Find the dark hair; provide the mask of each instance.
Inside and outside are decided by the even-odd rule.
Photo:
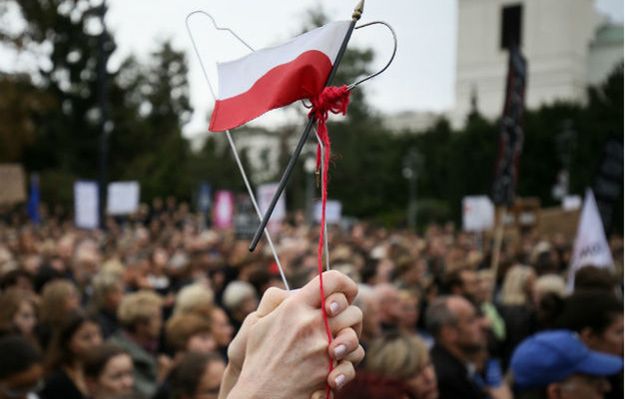
[[[594,290],[576,292],[566,299],[563,310],[556,323],[556,327],[569,329],[580,333],[584,328],[590,328],[594,334],[602,334],[613,322],[616,316],[623,314],[623,304],[614,294],[606,292]]]
[[[443,284],[442,290],[444,294],[451,295],[455,294],[454,289],[457,288],[463,289],[464,283],[462,277],[463,269],[457,269],[450,272],[445,276]]]
[[[5,274],[0,279],[0,290],[5,290],[9,288],[13,287],[17,285],[20,279],[27,279],[33,286],[33,277],[29,273],[24,270],[20,269],[16,269],[10,271]]]
[[[566,301],[558,294],[553,292],[545,293],[540,300],[537,309],[537,316],[536,314],[539,329],[554,329],[556,321],[563,310]]]
[[[89,322],[99,325],[95,317],[81,312],[74,312],[68,316],[64,324],[57,330],[53,334],[52,340],[48,349],[46,367],[48,372],[56,370],[61,366],[71,364],[75,358],[69,347],[70,342],[75,333],[85,324]]]
[[[203,354],[190,352],[185,355],[182,359],[172,370],[169,375],[169,379],[171,386],[171,395],[172,399],[179,399],[183,397],[193,397],[196,393],[200,381],[208,365],[213,362],[223,362],[223,359],[218,354],[214,353]]]
[[[0,338],[0,380],[30,369],[34,365],[43,363],[41,355],[37,349],[23,337],[15,335],[11,335]]]
[[[108,343],[104,343],[90,352],[84,362],[84,370],[85,376],[94,379],[98,378],[110,360],[118,355],[127,354],[125,350],[114,344]]]
[[[615,288],[616,284],[616,280],[612,273],[607,268],[601,268],[591,265],[587,265],[580,268],[575,274],[574,291],[589,289],[601,289],[610,290]]]

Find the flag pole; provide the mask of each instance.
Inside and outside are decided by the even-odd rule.
[[[271,216],[279,198],[284,190],[301,152],[316,121],[316,117],[312,114],[308,118],[307,124],[287,165],[283,173],[277,188],[265,213],[262,220],[255,233],[249,247],[250,252],[254,251]],[[360,18],[364,9],[364,0],[360,0],[354,10],[351,23],[338,52],[331,71],[326,82],[325,86],[328,86],[332,81],[335,75],[339,65],[345,52],[356,23]]]
[[[496,224],[494,232],[494,238],[492,251],[491,266],[491,271],[494,277],[496,285],[497,280],[497,276],[499,267],[502,244],[503,243],[504,227],[506,215],[506,206],[498,206],[496,209],[496,214],[495,218]]]

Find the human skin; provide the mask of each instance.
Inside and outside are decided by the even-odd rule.
[[[258,310],[248,317],[229,348],[229,362],[222,384],[220,398],[236,399],[243,398],[307,399],[322,396],[326,382],[335,391],[355,377],[354,366],[363,359],[365,353],[358,341],[362,326],[362,312],[351,304],[357,293],[357,285],[341,273],[331,271],[324,273],[324,292],[330,327],[334,339],[329,346],[320,311],[321,301],[318,276],[297,292],[289,292],[275,288],[267,291],[261,300]],[[332,372],[328,373],[328,355],[337,363]]]

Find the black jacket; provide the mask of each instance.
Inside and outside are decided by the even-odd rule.
[[[456,358],[444,348],[436,344],[431,351],[431,357],[436,372],[439,391],[439,399],[482,399],[484,395],[473,381],[467,368],[460,360]]]

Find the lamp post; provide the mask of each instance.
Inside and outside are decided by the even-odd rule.
[[[109,114],[108,105],[108,95],[107,72],[106,67],[108,59],[107,38],[107,32],[105,22],[105,16],[107,11],[106,0],[103,0],[99,10],[99,14],[102,32],[100,34],[98,40],[98,98],[100,110],[101,124],[99,154],[99,220],[101,229],[106,229],[106,207],[108,155],[108,135],[112,128],[112,124],[108,119]]]
[[[407,210],[407,218],[409,230],[414,232],[417,225],[417,188],[418,170],[422,161],[421,155],[416,148],[410,148],[407,155],[403,158],[403,167],[402,171],[403,177],[408,180],[409,190],[409,200]]]

